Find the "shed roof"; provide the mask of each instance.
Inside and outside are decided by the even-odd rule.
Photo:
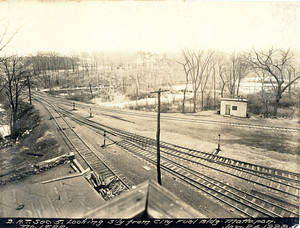
[[[237,99],[225,98],[221,98],[221,101],[228,101],[241,102],[247,102],[247,99]]]

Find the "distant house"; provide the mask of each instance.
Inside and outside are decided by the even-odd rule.
[[[247,100],[245,99],[237,99],[221,98],[220,110],[220,114],[223,115],[228,115],[242,117],[246,117],[247,115]]]

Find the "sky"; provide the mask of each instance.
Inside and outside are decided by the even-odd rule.
[[[147,51],[159,53],[164,52],[177,52],[185,48],[199,48],[214,49],[225,51],[259,49],[257,50],[268,49],[273,46],[277,48],[289,48],[300,51],[300,2],[245,2],[235,1],[231,2],[199,1],[167,1],[161,2],[155,1],[151,2],[119,1],[85,1],[71,2],[67,1],[50,3],[33,1],[12,1],[0,2],[0,36],[5,33],[5,28],[9,28],[1,44],[3,44],[19,27],[20,29],[12,40],[2,53],[8,55],[13,54],[24,55],[33,54],[39,51],[45,52],[52,51],[67,55],[74,52],[113,51]]]

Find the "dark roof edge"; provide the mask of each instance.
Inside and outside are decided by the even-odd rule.
[[[224,98],[220,98],[221,101],[231,101],[242,102],[246,102],[249,100],[245,99],[238,99]]]

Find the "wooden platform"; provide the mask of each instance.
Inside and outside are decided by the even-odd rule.
[[[64,169],[70,164],[64,164],[48,170],[40,174],[31,176],[27,182],[21,183],[3,188],[0,188],[0,217],[13,218],[95,218],[103,219],[114,218],[204,218],[208,217],[200,213],[163,187],[151,180],[145,182],[132,189],[125,192],[111,200],[105,201],[101,196],[90,184],[85,177],[85,173],[79,173],[65,174],[70,171]]]
[[[105,203],[105,202],[102,198],[83,176],[73,176],[73,177],[61,179],[49,182],[40,182],[32,184],[28,184],[17,188],[8,189],[0,192],[0,217],[6,217],[10,218],[15,217],[46,218],[81,218],[88,212],[96,208]]]
[[[207,217],[196,210],[181,200],[176,196],[152,180],[148,180],[135,188],[107,202],[103,205],[96,209],[84,215],[82,218],[105,218],[109,219],[114,218],[161,218],[205,218]]]

